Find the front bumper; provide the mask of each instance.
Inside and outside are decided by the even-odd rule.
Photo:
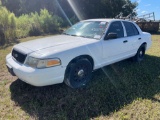
[[[18,78],[27,83],[35,86],[45,86],[55,84],[62,83],[64,79],[65,69],[65,67],[59,66],[49,68],[39,69],[33,68],[19,63],[12,58],[11,54],[9,54],[8,56],[7,54],[6,60],[6,64],[9,68],[9,70],[12,70],[14,76],[14,73]]]

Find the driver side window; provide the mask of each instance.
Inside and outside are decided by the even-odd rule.
[[[106,37],[104,38],[107,38],[108,34],[111,33],[116,33],[118,38],[120,38],[124,37],[124,32],[123,27],[120,21],[118,21],[111,23],[111,24],[109,28],[107,34],[106,32]]]

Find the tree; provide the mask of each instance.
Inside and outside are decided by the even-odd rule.
[[[135,8],[136,8],[137,4],[136,2],[133,3],[129,0],[2,0],[2,4],[7,7],[10,11],[15,13],[15,15],[19,16],[23,14],[27,14],[32,12],[36,12],[40,13],[40,10],[46,8],[50,13],[55,14],[61,17],[64,17],[59,7],[56,3],[56,1],[58,1],[63,10],[68,17],[69,18],[73,18],[76,14],[77,18],[79,16],[82,18],[80,19],[97,18],[112,18],[114,17],[121,12],[122,12],[124,16],[126,16],[131,13],[132,13]],[[136,15],[135,11],[134,14]]]
[[[122,13],[124,15],[122,16],[127,16],[131,13],[134,13],[131,15],[136,15],[136,14],[135,10],[134,12],[132,11],[136,8],[137,4],[136,2],[133,3],[129,0],[13,0],[2,0],[2,5],[6,6],[8,10],[14,13],[15,13],[16,16],[20,16],[24,14],[28,14],[38,12],[36,13],[40,14],[41,9],[47,9],[52,16],[55,15],[56,15],[63,19],[63,26],[67,26],[71,24],[73,24],[79,21],[80,20],[95,18],[115,18],[118,14]]]

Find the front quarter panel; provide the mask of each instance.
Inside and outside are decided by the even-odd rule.
[[[53,56],[55,56],[61,59],[62,65],[62,67],[67,67],[67,65],[68,65],[70,61],[79,56],[84,55],[88,55],[93,58],[94,64],[94,69],[96,69],[100,67],[101,65],[102,52],[101,42],[99,40],[98,42],[85,45],[74,48],[58,53]]]

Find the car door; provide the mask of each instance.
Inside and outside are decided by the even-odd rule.
[[[124,29],[122,25],[121,21],[114,21],[116,22],[112,22],[109,27],[107,32],[106,33],[106,34],[103,41],[102,40],[103,52],[103,64],[107,65],[108,64],[118,61],[124,58],[125,56],[125,54],[124,53],[128,50],[126,49],[128,46],[128,42],[124,36]],[[111,33],[115,33],[117,34],[117,38],[113,39],[107,39],[107,36]]]
[[[138,49],[142,39],[140,34],[136,27],[132,22],[124,21],[122,22],[125,28],[126,32],[126,38],[128,42],[130,47],[128,49],[128,53],[126,54],[135,54],[136,53]]]

